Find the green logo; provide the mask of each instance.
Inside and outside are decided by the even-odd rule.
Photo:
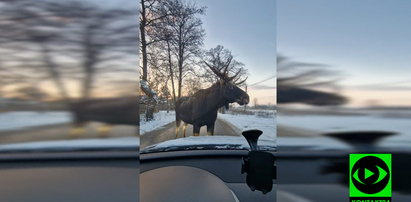
[[[375,200],[377,199],[383,201],[391,201],[392,192],[391,187],[391,154],[350,154],[350,168],[349,175],[350,180],[349,184],[350,196],[350,201]]]

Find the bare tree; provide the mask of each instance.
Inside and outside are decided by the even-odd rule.
[[[159,97],[158,92],[163,88],[150,81],[161,79],[163,83],[168,86],[169,81],[172,89],[170,91],[174,102],[179,97],[181,97],[182,93],[183,80],[191,70],[189,60],[200,53],[204,32],[201,27],[202,22],[198,15],[204,14],[204,8],[198,8],[195,4],[186,2],[179,0],[162,1],[156,0],[141,0],[140,25],[141,72],[141,89],[147,97],[146,101],[146,120],[152,120],[156,102],[155,98]],[[155,78],[149,78],[149,72]]]
[[[167,46],[176,58],[177,62],[177,74],[176,76],[178,80],[177,87],[177,96],[179,99],[182,95],[183,80],[186,72],[190,70],[189,61],[192,57],[198,56],[201,51],[201,47],[203,44],[203,40],[205,33],[202,27],[202,21],[199,16],[205,14],[205,7],[199,7],[195,4],[178,0],[170,0],[165,3],[165,6],[168,10],[170,14],[165,20],[166,29],[170,31],[167,32]]]
[[[235,85],[240,86],[246,82],[247,78],[247,71],[244,67],[244,64],[234,59],[234,57],[230,51],[219,44],[218,46],[207,51],[203,60],[204,64],[211,69],[215,69],[219,72],[223,72],[225,75],[230,77],[230,81]],[[209,72],[208,75],[212,75],[212,77],[206,76],[213,83],[219,79],[219,78],[215,72]]]
[[[9,76],[15,76],[19,75],[21,78],[33,80],[33,78],[40,79],[44,79],[44,77],[48,77],[52,79],[56,85],[61,97],[68,100],[68,95],[67,90],[63,83],[61,74],[58,70],[58,66],[52,57],[50,48],[50,44],[55,42],[60,36],[56,31],[60,27],[61,23],[55,23],[51,14],[45,14],[47,9],[45,2],[41,1],[35,3],[25,0],[19,0],[17,1],[4,1],[1,7],[2,19],[1,26],[2,30],[7,30],[1,33],[2,50],[11,55],[15,53],[15,56],[5,60],[4,65],[10,72],[15,73],[13,70],[18,69],[21,73],[15,74]],[[19,82],[13,79],[9,79],[12,83]],[[39,75],[45,70],[47,74]],[[47,69],[41,70],[45,67]]]
[[[135,58],[129,57],[137,54],[137,24],[132,19],[135,11],[131,10],[111,8],[107,9],[99,8],[95,6],[77,2],[63,4],[58,4],[50,8],[58,17],[68,19],[70,22],[65,26],[63,30],[65,34],[63,40],[67,47],[63,51],[75,60],[80,61],[82,90],[82,99],[88,99],[91,95],[91,91],[96,80],[96,74],[111,74],[114,72],[135,72],[127,65],[125,65],[123,61],[135,62]]]
[[[142,67],[142,74],[141,79],[147,81],[148,79],[148,50],[149,46],[164,39],[157,37],[153,37],[156,33],[155,27],[158,27],[157,23],[161,23],[162,20],[169,15],[168,11],[164,9],[164,3],[159,0],[140,0],[140,11],[139,22],[140,40],[140,44]]]
[[[204,88],[204,85],[203,87],[202,82],[199,82],[199,78],[195,77],[189,77],[186,79],[186,83],[187,89],[186,89],[188,97],[193,95],[198,91]]]
[[[343,96],[336,93],[326,92],[315,89],[316,87],[336,89],[336,83],[339,79],[336,72],[331,71],[324,69],[326,65],[315,63],[295,62],[284,56],[278,54],[277,59],[277,68],[278,72],[277,85],[277,101],[279,104],[284,103],[303,103],[313,105],[340,105],[346,103],[347,99]]]
[[[159,0],[140,0],[140,15],[139,19],[140,27],[139,25],[140,33],[140,45],[142,68],[141,80],[140,86],[145,95],[149,98],[147,99],[146,118],[147,121],[151,120],[155,117],[153,115],[157,101],[157,95],[156,91],[150,88],[148,76],[149,68],[148,70],[149,58],[149,47],[160,41],[164,39],[158,36],[156,28],[160,27],[156,24],[163,22],[161,21],[170,14],[164,8],[164,2]]]
[[[5,20],[0,26],[9,28],[0,37],[6,46],[2,46],[2,49],[16,56],[8,60],[4,66],[11,71],[17,67],[21,73],[19,74],[36,80],[32,82],[41,82],[45,80],[52,80],[59,91],[59,99],[70,100],[70,94],[66,82],[80,81],[81,91],[81,98],[88,99],[92,96],[92,89],[96,87],[98,82],[108,82],[117,85],[122,81],[130,79],[118,78],[121,72],[133,72],[131,64],[133,57],[137,52],[137,23],[132,20],[135,10],[131,10],[112,8],[104,8],[91,4],[78,1],[66,1],[62,2],[18,0],[4,3],[1,8],[5,10],[4,14]],[[99,74],[99,81],[95,75]]]

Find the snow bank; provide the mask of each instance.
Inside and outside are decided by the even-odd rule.
[[[59,150],[57,151],[64,150],[102,150],[118,148],[134,148],[138,149],[139,145],[139,137],[122,137],[120,138],[93,139],[70,140],[48,141],[40,141],[25,143],[18,143],[12,144],[0,145],[0,152],[24,151],[49,150]]]
[[[29,127],[49,125],[68,123],[72,121],[72,117],[70,112],[61,111],[59,112],[42,112],[22,111],[17,112],[12,112],[0,113],[0,131],[8,130],[18,130]]]
[[[247,142],[244,137],[236,136],[189,136],[191,137],[180,138],[163,142],[147,147],[142,150],[143,153],[151,152],[180,150],[185,149],[189,150],[210,149],[222,149],[220,150],[229,149],[249,149],[249,146]],[[275,146],[271,140],[259,140],[259,148],[265,150],[275,150]]]
[[[259,138],[262,140],[270,140],[275,142],[276,140],[276,127],[275,116],[269,117],[262,117],[255,115],[232,114],[218,114],[218,118],[222,119],[225,121],[230,123],[239,130],[239,132],[246,130],[257,129],[263,131],[263,135]]]
[[[159,112],[154,114],[154,120],[146,122],[143,114],[140,118],[140,135],[143,135],[148,132],[152,131],[170,123],[174,121],[175,121],[175,113],[174,111],[170,111],[168,114],[166,111],[159,111]]]
[[[293,116],[287,115],[279,115],[277,118],[277,123],[280,125],[286,125],[291,126],[323,132],[331,132],[354,131],[371,131],[369,130],[377,131],[375,130],[384,131],[391,131],[401,133],[408,133],[411,129],[411,123],[409,119],[397,118],[387,118],[372,116],[349,116],[327,115],[297,115]]]

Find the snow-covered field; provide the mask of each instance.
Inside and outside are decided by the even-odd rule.
[[[145,120],[143,115],[140,116],[140,135],[144,135],[146,133],[162,127],[174,121],[175,119],[175,113],[174,111],[170,111],[168,114],[166,111],[161,111],[159,112],[154,114],[154,120],[147,122]]]
[[[55,112],[45,112],[23,111],[18,112],[10,112],[0,113],[0,131],[20,130],[25,128],[37,126],[52,125],[57,124],[68,123],[72,121],[72,117],[70,112],[61,111]]]
[[[146,147],[141,151],[146,152],[151,152],[181,150],[181,148],[196,149],[249,149],[249,146],[245,138],[238,136],[188,136],[190,137],[181,138],[170,140]],[[276,145],[274,144],[272,140],[259,139],[258,145],[260,149],[267,150],[274,150]]]
[[[263,135],[259,138],[262,140],[271,140],[275,142],[276,138],[276,125],[275,116],[269,117],[262,117],[255,115],[251,115],[229,114],[218,114],[218,118],[225,120],[225,121],[230,123],[240,131],[240,132],[245,130],[258,129],[263,131]]]

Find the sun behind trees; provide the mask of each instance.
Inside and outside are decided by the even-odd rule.
[[[23,0],[2,2],[0,8],[3,16],[0,22],[0,28],[5,31],[0,34],[1,48],[1,67],[6,75],[2,75],[2,85],[0,91],[12,87],[35,86],[44,91],[48,96],[42,99],[68,102],[75,99],[85,100],[95,97],[130,96],[130,91],[124,93],[120,90],[135,84],[137,78],[132,78],[131,73],[135,72],[135,55],[137,51],[137,23],[131,19],[135,14],[135,9],[123,8],[102,7],[86,1],[53,1],[41,0],[37,1]]]
[[[76,123],[93,121],[98,123],[129,124],[131,128],[136,126],[138,115],[138,103],[135,95],[138,78],[138,71],[136,67],[136,56],[138,52],[138,23],[135,18],[137,7],[128,7],[121,4],[100,5],[93,1],[83,1],[73,0],[61,1],[39,0],[35,1],[27,0],[18,0],[14,1],[0,1],[0,11],[2,15],[0,21],[0,27],[2,31],[0,35],[0,84],[0,99],[6,99],[6,104],[0,107],[0,111],[12,110],[17,111],[28,110],[36,112],[58,110],[63,111],[66,122]],[[120,114],[114,118],[112,114],[107,113],[103,116],[99,113],[109,108],[113,111],[120,112],[124,107],[128,109],[126,113],[135,112],[129,115]],[[64,130],[52,134],[56,138],[62,138],[73,124],[65,124]],[[76,102],[88,103],[88,107],[76,108]],[[127,117],[127,121],[119,121],[118,117]],[[11,105],[9,100],[16,100],[18,104]],[[135,135],[135,131],[124,133]],[[88,114],[86,108],[92,108]],[[121,102],[125,98],[129,102]],[[99,114],[100,121],[96,118]],[[112,120],[106,119],[111,116]]]

